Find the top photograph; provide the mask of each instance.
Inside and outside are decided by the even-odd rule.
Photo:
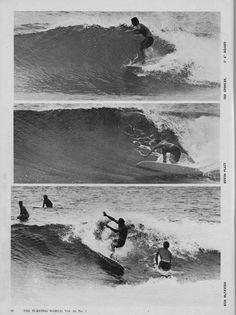
[[[132,12],[46,11],[15,11],[14,20],[14,77],[15,101],[20,100],[38,101],[63,100],[116,100],[185,101],[220,101],[220,77],[221,59],[220,38],[220,12]]]

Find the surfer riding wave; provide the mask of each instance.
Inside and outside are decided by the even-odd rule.
[[[163,155],[163,163],[166,163],[167,161],[167,153],[170,153],[169,161],[172,163],[176,163],[180,160],[181,154],[182,153],[186,154],[191,162],[194,163],[194,161],[182,147],[182,146],[171,143],[165,140],[162,140],[150,150],[150,152],[144,157],[147,157],[153,153],[155,151]]]
[[[152,34],[150,30],[144,25],[140,23],[137,17],[133,17],[131,20],[132,24],[135,27],[133,28],[135,29],[126,31],[127,32],[133,32],[137,34],[140,34],[144,36],[144,40],[140,43],[140,49],[139,47],[140,53],[140,57],[138,53],[137,57],[133,60],[133,64],[134,63],[137,61],[141,61],[142,64],[146,63],[145,62],[145,49],[146,49],[153,45],[154,39]]]
[[[115,229],[111,227],[107,224],[105,226],[112,230],[113,232],[118,233],[118,239],[113,240],[112,244],[111,245],[112,252],[110,256],[112,258],[113,255],[115,251],[115,248],[118,248],[123,247],[126,241],[128,230],[127,226],[125,225],[125,221],[123,218],[119,218],[119,220],[117,220],[114,218],[106,214],[106,212],[103,212],[103,215],[107,217],[111,220],[118,224],[118,229]]]

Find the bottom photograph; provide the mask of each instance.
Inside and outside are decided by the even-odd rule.
[[[11,239],[11,290],[12,306],[33,307],[67,306],[114,307],[134,307],[212,305],[221,305],[220,257],[221,253],[220,228],[220,187],[206,187],[187,186],[177,187],[167,186],[163,187],[155,186],[70,186],[12,186]]]

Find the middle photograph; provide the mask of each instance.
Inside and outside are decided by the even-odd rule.
[[[76,103],[70,104],[44,103],[20,103],[14,105],[14,183],[108,183],[125,184],[180,183],[201,183],[214,184],[220,182],[220,152],[219,148],[220,126],[220,105],[212,103],[193,103],[189,104],[161,103]]]

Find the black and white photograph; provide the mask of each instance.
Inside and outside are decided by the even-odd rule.
[[[15,76],[15,100],[75,100],[94,99],[153,100],[220,101],[220,57],[221,53],[220,38],[220,12],[107,12],[69,11],[16,11],[14,17],[14,54]]]
[[[47,0],[0,0],[0,99],[1,107],[0,164],[1,205],[0,254],[0,314],[7,315],[43,314],[130,315],[233,315],[235,311],[235,217],[235,167],[233,76],[233,0],[148,0],[144,1]]]
[[[100,186],[95,187],[61,186],[14,186],[12,191],[11,234],[11,260],[12,306],[43,305],[45,309],[51,305],[83,305],[109,308],[115,306],[124,310],[130,307],[179,306],[213,306],[220,305],[221,249],[220,216],[220,187],[159,187],[155,186],[143,187]]]
[[[14,177],[15,183],[122,183],[130,184],[165,183],[207,183],[212,184],[219,183],[220,177],[220,151],[219,147],[220,131],[220,104],[180,104],[133,104],[127,103],[117,104],[113,103],[105,104],[71,104],[65,103],[61,104],[53,103],[46,104],[28,103],[15,104],[14,119]]]

